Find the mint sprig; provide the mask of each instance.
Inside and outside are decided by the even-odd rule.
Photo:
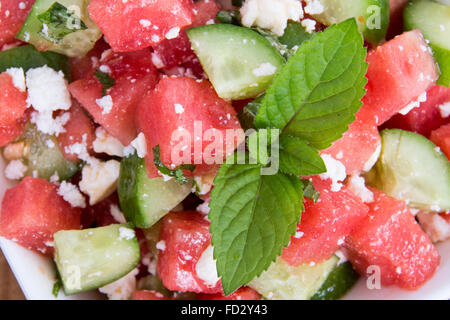
[[[108,73],[103,72],[99,70],[95,70],[94,74],[95,76],[102,85],[102,96],[104,96],[106,95],[106,91],[114,86],[115,82],[115,79],[111,77]]]
[[[279,159],[280,171],[273,175],[261,175],[261,169],[267,160],[258,158],[260,164],[223,164],[214,182],[214,188],[211,194],[210,213],[212,240],[218,273],[221,277],[224,293],[228,295],[261,274],[281,253],[282,248],[287,246],[290,238],[295,232],[303,207],[304,196],[317,201],[319,194],[309,180],[303,180],[297,176],[323,173],[326,168],[317,150],[326,148],[346,131],[360,107],[365,90],[367,65],[365,61],[366,51],[355,20],[351,19],[330,27],[304,42],[279,73],[265,95],[242,115],[247,127],[255,115],[255,127],[269,129],[276,128],[281,130]]]
[[[348,125],[354,120],[354,115],[361,106],[361,99],[365,92],[364,87],[367,81],[364,77],[367,70],[367,63],[365,63],[366,49],[363,45],[363,39],[357,28],[354,18],[328,28],[324,32],[318,33],[310,40],[303,43],[295,54],[280,71],[264,98],[255,120],[256,128],[279,128],[285,134],[297,137],[309,143],[313,148],[324,149],[328,147],[348,129]]]
[[[169,169],[160,159],[160,149],[159,144],[152,149],[154,154],[154,163],[158,170],[163,174],[172,177],[174,177],[179,184],[184,184],[188,182],[188,180],[184,175],[183,170],[187,170],[192,172],[194,171],[196,167],[195,165],[187,164],[181,165],[178,167],[174,169]]]

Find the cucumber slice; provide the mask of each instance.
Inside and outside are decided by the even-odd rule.
[[[121,162],[118,191],[121,208],[127,220],[140,228],[148,228],[152,226],[166,214],[175,207],[191,193],[193,183],[179,184],[174,178],[165,182],[163,177],[150,179],[147,174],[144,159],[140,158],[135,154],[132,156],[124,158]]]
[[[61,180],[66,180],[70,178],[80,169],[78,165],[64,158],[58,144],[57,138],[51,135],[45,134],[37,130],[34,125],[29,125],[24,133],[18,140],[25,142],[24,164],[28,167],[27,176],[35,176],[49,180],[56,172]]]
[[[384,39],[389,25],[390,14],[389,5],[389,0],[321,0],[321,2],[324,7],[324,13],[312,16],[325,25],[330,25],[339,23],[353,17],[357,21],[359,29],[363,34],[366,41],[374,44],[378,43]]]
[[[277,72],[284,63],[283,58],[265,37],[250,29],[229,24],[217,24],[190,28],[187,32],[193,48],[220,98],[235,100],[241,100],[255,97],[267,89]]]
[[[353,286],[359,278],[359,274],[354,270],[349,262],[344,262],[333,269],[318,291],[311,297],[311,300],[335,300],[339,299],[345,295]]]
[[[24,72],[28,71],[29,69],[41,67],[45,65],[57,71],[61,70],[64,74],[66,78],[69,82],[71,78],[69,60],[66,56],[51,52],[40,52],[31,45],[25,45],[0,52],[0,73],[1,73],[12,67],[23,68]]]
[[[418,29],[422,32],[425,38],[429,41],[434,53],[434,56],[438,63],[440,68],[441,74],[438,84],[445,86],[450,87],[450,5],[428,0],[414,0],[409,2],[404,11],[404,25],[406,30]]]
[[[31,10],[22,28],[16,37],[20,40],[33,44],[39,51],[51,51],[63,54],[70,57],[79,57],[83,56],[93,48],[96,42],[102,35],[100,30],[96,25],[89,17],[88,7],[90,0],[37,0]],[[87,30],[79,30],[64,36],[61,41],[50,41],[40,33],[43,29],[43,23],[39,20],[38,16],[48,11],[51,6],[56,2],[74,12],[79,19],[87,26]]]
[[[70,295],[98,288],[115,281],[124,276],[136,267],[140,260],[140,251],[139,244],[134,231],[130,226],[126,224],[120,225],[111,225],[104,227],[81,230],[60,231],[54,234],[55,252],[55,261],[62,281],[65,294]]]
[[[368,182],[376,188],[397,199],[407,201],[410,207],[424,210],[439,211],[445,211],[450,209],[450,163],[443,153],[429,140],[421,135],[412,132],[396,129],[391,130],[385,130],[381,132],[382,142],[382,149],[380,157],[372,171],[368,175]]]
[[[260,276],[250,282],[249,286],[268,299],[281,300],[303,300],[308,299],[316,293],[330,274],[338,264],[339,259],[335,256],[319,264],[312,266],[308,264],[302,265],[295,267],[288,265],[281,257],[275,262]]]

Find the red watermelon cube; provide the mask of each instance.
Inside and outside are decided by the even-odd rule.
[[[313,185],[320,194],[319,200],[315,203],[308,199],[305,202],[305,210],[302,214],[301,221],[297,228],[297,234],[291,238],[291,242],[287,248],[283,250],[282,258],[291,265],[298,265],[311,262],[318,263],[328,259],[344,244],[344,240],[353,230],[368,214],[368,207],[357,197],[344,187],[338,192],[331,191],[331,184],[330,180],[322,180],[317,177],[313,177]]]
[[[450,161],[450,123],[445,125],[444,125],[438,129],[431,132],[430,139],[430,140],[436,144],[447,157]]]
[[[59,195],[57,186],[43,179],[29,177],[25,177],[18,185],[6,191],[2,204],[0,219],[0,236],[16,242],[24,247],[49,256],[53,254],[52,242],[54,233],[61,230],[81,229],[81,208],[74,208]]]
[[[368,266],[379,266],[382,285],[396,285],[402,288],[413,290],[424,284],[434,273],[440,262],[440,256],[429,238],[420,227],[412,214],[406,206],[405,202],[397,200],[386,195],[375,189],[371,189],[374,193],[374,202],[368,204],[370,209],[368,217],[351,233],[346,242],[348,257],[355,269],[362,275],[366,275]]]
[[[108,42],[115,52],[124,52],[140,50],[159,43],[165,39],[173,37],[173,33],[176,33],[175,38],[181,29],[191,24],[193,19],[192,5],[191,0],[129,0],[125,1],[121,0],[92,0],[89,5],[89,13],[91,18],[99,27],[104,34]]]
[[[11,43],[17,41],[15,38],[16,34],[20,31],[25,20],[35,1],[36,0],[2,0],[0,8],[0,50],[3,45]]]
[[[196,266],[202,255],[211,243],[211,236],[209,232],[209,222],[205,219],[203,215],[196,212],[187,211],[185,212],[170,213],[163,218],[157,247],[160,251],[158,258],[157,270],[164,286],[170,290],[175,291],[203,293],[213,294],[218,293],[222,293],[221,281],[217,281],[214,285],[208,284],[197,275]]]
[[[160,293],[152,290],[137,290],[133,292],[132,300],[173,300],[171,299],[166,297]]]
[[[242,287],[230,295],[226,296],[222,294],[198,294],[196,298],[196,300],[249,300],[259,300],[261,299],[261,295],[256,291],[249,287]]]

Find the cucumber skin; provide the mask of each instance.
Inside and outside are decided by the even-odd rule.
[[[359,278],[359,274],[354,270],[349,262],[344,262],[336,267],[328,276],[324,282],[321,287],[311,298],[311,300],[336,300],[342,297],[352,288]]]
[[[71,78],[69,60],[67,56],[52,52],[41,52],[37,50],[31,45],[25,45],[0,52],[0,73],[6,71],[6,69],[14,67],[19,68],[23,68],[25,73],[29,69],[41,67],[45,65],[57,71],[62,71],[64,74],[66,79],[70,82]]]

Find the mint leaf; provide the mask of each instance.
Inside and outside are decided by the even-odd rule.
[[[58,278],[54,283],[54,284],[52,288],[52,295],[56,298],[57,298],[60,290],[62,286],[62,283],[60,279]]]
[[[314,204],[319,199],[320,195],[320,194],[315,188],[312,182],[313,181],[311,181],[307,179],[302,179],[303,189],[304,197],[309,199],[312,200],[313,200]]]
[[[212,243],[214,247],[214,256],[217,261],[217,267],[218,273],[221,278],[224,292],[227,296],[243,285],[247,284],[256,276],[260,275],[281,254],[282,248],[288,246],[291,236],[295,233],[303,208],[303,199],[302,184],[299,178],[282,174],[270,175],[260,175],[261,166],[248,164],[243,165],[235,164],[223,164],[220,169],[214,181],[214,187],[211,196],[209,219],[211,220],[210,230],[212,234]]]
[[[75,13],[56,1],[47,11],[37,16],[38,20],[43,23],[40,33],[38,33],[48,40],[55,43],[60,43],[64,37],[74,32],[81,30],[85,30],[88,28],[82,20]]]
[[[280,142],[279,167],[282,172],[299,176],[305,176],[319,174],[326,172],[326,168],[324,163],[317,150],[308,145],[307,143],[297,138],[285,135],[280,137]]]
[[[114,86],[115,82],[115,79],[111,77],[108,73],[103,72],[99,70],[95,70],[94,74],[98,80],[103,86],[102,91],[102,96],[104,96],[106,95],[106,91]]]
[[[264,96],[260,96],[246,105],[238,115],[238,118],[243,129],[246,130],[252,128],[254,128],[254,122],[260,106]]]
[[[309,41],[305,41],[284,67],[280,71],[266,94],[255,120],[256,128],[279,128],[283,133],[305,140],[311,146],[318,149],[326,149],[348,129],[348,125],[354,120],[354,115],[361,106],[361,99],[365,92],[364,87],[366,83],[365,75],[367,70],[367,63],[365,63],[366,49],[363,45],[363,39],[358,29],[354,18],[328,28],[324,31],[316,34]]]
[[[194,165],[188,164],[182,165],[175,169],[170,169],[165,166],[160,159],[160,150],[159,145],[158,145],[153,148],[154,158],[154,163],[157,168],[161,173],[171,177],[174,177],[177,181],[178,183],[183,184],[187,183],[188,179],[184,176],[183,170],[188,170],[192,172],[195,170],[196,166]]]
[[[289,21],[285,30],[283,36],[278,38],[279,42],[287,46],[288,49],[294,49],[296,46],[298,50],[298,47],[305,41],[310,39],[313,35],[313,34],[306,32],[305,28],[299,22]]]

